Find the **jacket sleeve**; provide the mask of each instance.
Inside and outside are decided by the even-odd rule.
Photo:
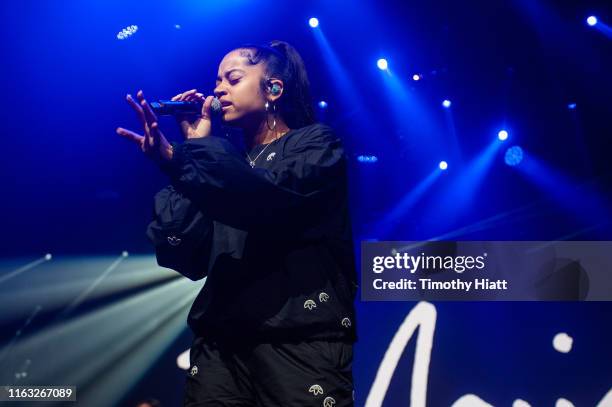
[[[158,265],[172,269],[195,281],[207,276],[212,242],[212,221],[206,218],[197,205],[177,191],[171,184],[155,194],[153,219],[147,227],[147,236],[154,246]]]
[[[259,227],[269,229],[274,226],[291,227],[304,223],[325,209],[334,193],[345,184],[346,160],[341,142],[328,126],[318,125],[306,133],[291,147],[285,150],[274,171],[261,168],[250,168],[243,153],[238,152],[230,142],[220,137],[208,137],[188,140],[176,146],[173,158],[166,167],[165,171],[171,177],[173,185],[203,206],[211,218],[240,229],[247,230]]]

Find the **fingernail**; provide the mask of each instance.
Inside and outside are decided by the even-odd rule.
[[[127,94],[127,99],[131,99],[133,97],[129,94]]]

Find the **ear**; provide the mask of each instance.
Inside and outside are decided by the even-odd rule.
[[[266,82],[266,90],[268,94],[268,99],[270,102],[274,102],[282,96],[284,89],[284,85],[282,81],[278,79],[272,78]]]

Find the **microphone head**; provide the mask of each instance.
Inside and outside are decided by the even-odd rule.
[[[211,106],[212,113],[217,115],[221,113],[222,111],[222,105],[218,98],[215,97],[212,101]]]

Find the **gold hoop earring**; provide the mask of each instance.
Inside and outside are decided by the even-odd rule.
[[[265,109],[267,113],[268,112],[271,110],[273,114],[276,114],[276,109],[277,111],[276,105],[273,103],[268,102],[270,101],[266,101],[265,105]]]
[[[266,124],[269,130],[272,131],[275,129],[276,125],[276,121],[275,117],[276,113],[276,105],[272,103],[271,105],[268,101],[266,101],[265,106],[266,112],[270,114],[270,104],[272,107],[272,114],[273,122],[272,126],[270,126],[269,121],[269,115],[266,115]]]
[[[270,126],[268,116],[266,119],[266,124],[269,130],[273,131],[275,129],[276,125],[276,121],[274,117],[273,118],[273,122],[272,126]]]

